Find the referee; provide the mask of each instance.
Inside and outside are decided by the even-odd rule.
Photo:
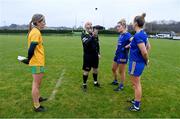
[[[82,87],[83,91],[86,91],[87,89],[87,83],[88,75],[92,67],[93,70],[93,74],[94,84],[95,87],[100,87],[100,85],[97,80],[98,74],[98,67],[100,55],[100,49],[98,35],[98,31],[97,29],[92,27],[92,23],[90,22],[86,22],[85,25],[85,29],[82,33],[81,37],[83,48],[83,68],[82,66],[83,72],[83,83]]]

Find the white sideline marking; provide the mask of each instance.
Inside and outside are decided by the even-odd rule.
[[[64,68],[59,78],[58,80],[57,78],[57,82],[49,98],[49,100],[53,100],[54,99],[57,92],[58,92],[58,88],[59,88],[61,84],[61,80],[64,78],[65,70]]]

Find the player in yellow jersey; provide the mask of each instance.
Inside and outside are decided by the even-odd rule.
[[[28,56],[27,60],[24,60],[23,62],[30,65],[31,69],[33,78],[34,79],[32,83],[32,95],[34,107],[34,111],[38,112],[42,112],[46,110],[45,109],[44,107],[40,105],[40,102],[48,100],[46,99],[48,98],[44,98],[40,97],[40,90],[39,90],[44,73],[45,57],[44,52],[43,41],[42,36],[40,31],[44,28],[46,24],[45,21],[45,17],[41,14],[34,14],[31,21],[30,21],[29,25],[28,42]]]

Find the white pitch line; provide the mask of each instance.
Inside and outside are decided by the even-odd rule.
[[[53,100],[54,99],[57,92],[58,92],[58,88],[59,88],[61,84],[61,80],[64,78],[65,70],[64,68],[59,78],[58,80],[57,78],[57,82],[49,98],[49,100]]]

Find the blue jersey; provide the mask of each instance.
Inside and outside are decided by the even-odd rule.
[[[131,46],[130,51],[130,53],[129,60],[132,61],[145,63],[145,61],[138,46],[139,43],[145,43],[145,45],[146,45],[148,41],[148,37],[145,31],[144,30],[140,30],[142,31],[138,32],[135,34],[133,39],[130,45]]]
[[[117,47],[115,55],[117,56],[122,55],[128,56],[128,49],[124,49],[126,48],[124,47],[130,43],[131,34],[129,32],[125,32],[127,33],[120,34],[118,40]]]

